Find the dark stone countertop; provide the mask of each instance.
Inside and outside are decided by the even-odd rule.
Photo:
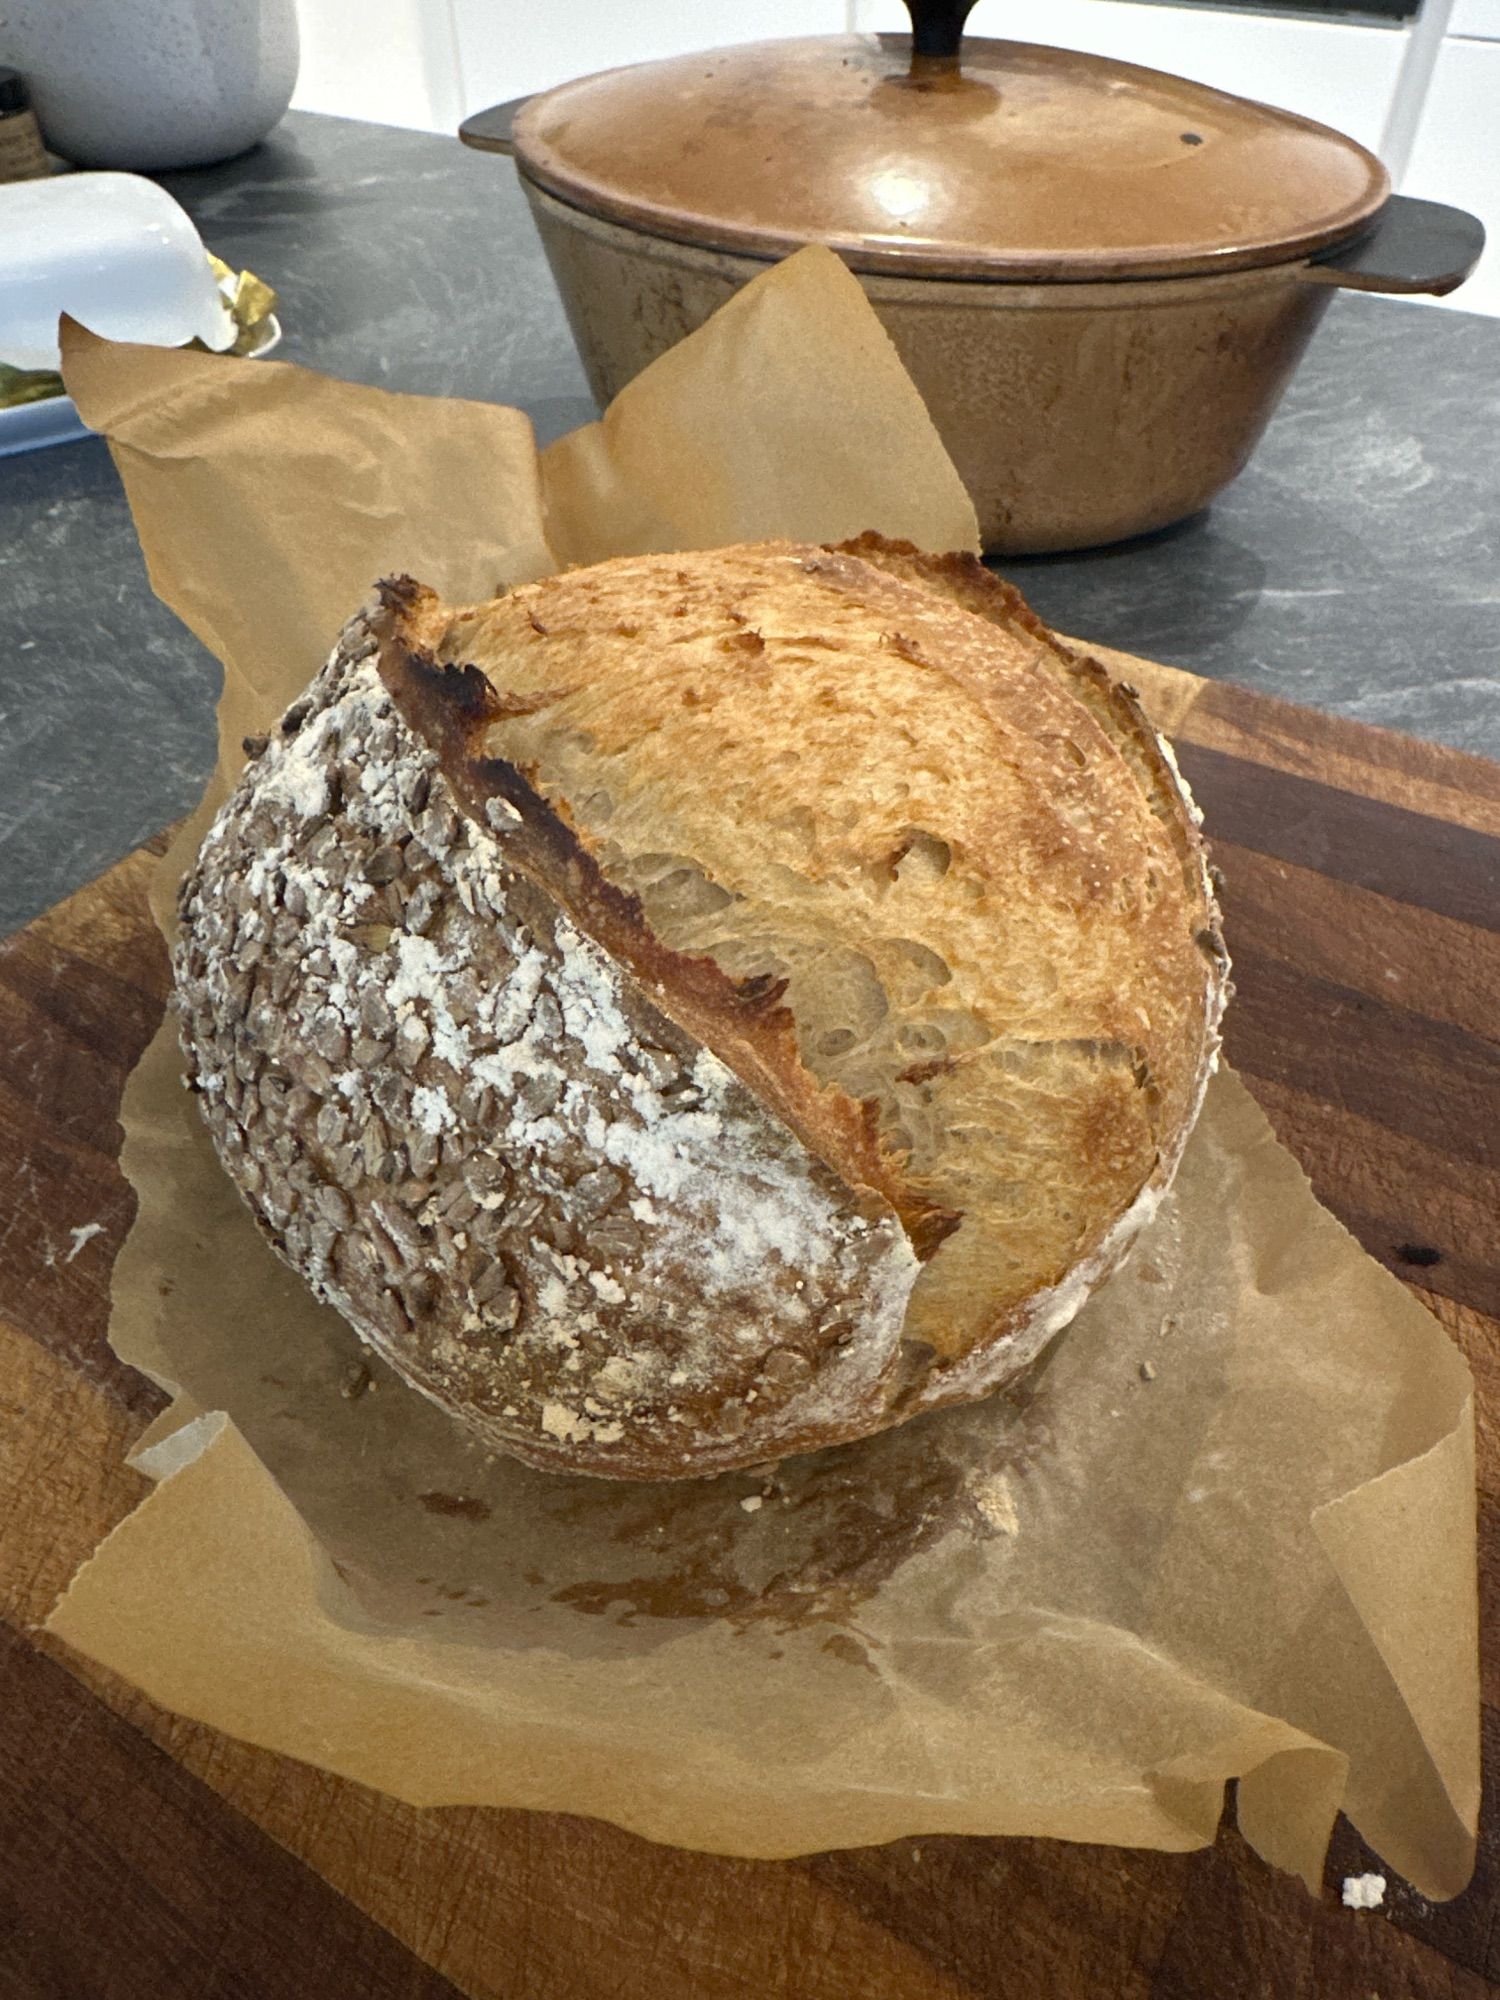
[[[1500,756],[1500,320],[1341,293],[1247,473],[1209,512],[1170,532],[1107,552],[1013,562],[1008,571],[1058,628],[1351,716]],[[595,413],[511,165],[428,135],[295,113],[264,146],[226,166],[166,178],[218,255],[262,273],[283,294],[284,358],[381,386],[515,403],[530,412],[544,441]],[[30,919],[189,808],[211,763],[217,665],[151,596],[122,494],[102,443],[91,440],[0,461],[0,935]]]

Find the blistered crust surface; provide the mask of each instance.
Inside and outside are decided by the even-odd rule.
[[[866,537],[840,550],[774,543],[686,555],[621,558],[458,612],[419,596],[409,604],[407,642],[488,685],[484,743],[542,794],[596,870],[635,899],[658,946],[775,991],[792,1026],[769,1076],[770,1088],[862,1107],[885,1159],[869,1177],[906,1217],[921,1202],[941,1225],[916,1238],[924,1259],[906,1330],[934,1356],[922,1401],[972,1394],[1018,1367],[1079,1269],[1102,1277],[1175,1167],[1212,1061],[1225,982],[1222,949],[1192,809],[1140,708],[1095,665],[1058,644],[1009,589],[976,564]],[[812,1129],[826,1159],[853,1175],[839,1131]]]

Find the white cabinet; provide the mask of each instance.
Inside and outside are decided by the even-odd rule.
[[[1475,212],[1485,222],[1490,243],[1473,277],[1446,302],[1459,309],[1500,315],[1500,142],[1500,41],[1449,36],[1441,47],[1428,89],[1410,162],[1402,181],[1402,192],[1451,203]]]
[[[293,108],[435,131],[454,131],[463,113],[452,27],[445,0],[296,0],[302,57]]]
[[[294,108],[438,131],[453,131],[468,113],[592,71],[737,42],[847,30],[850,0],[297,0],[303,55]]]
[[[1389,113],[1407,39],[1406,29],[1300,19],[1194,6],[1133,4],[1133,0],[980,0],[970,17],[969,31],[999,39],[1026,40],[1088,51],[1178,74],[1311,117],[1347,133],[1377,152]],[[908,19],[900,0],[854,0],[860,28],[899,29]]]
[[[845,32],[847,12],[845,0],[633,0],[529,0],[450,0],[466,112],[535,91],[592,71],[724,45],[787,36]]]
[[[1455,0],[1447,25],[1447,32],[1454,36],[1500,41],[1500,0]]]

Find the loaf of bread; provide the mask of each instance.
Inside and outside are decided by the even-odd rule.
[[[612,561],[455,610],[409,579],[389,582],[249,764],[182,887],[175,968],[183,1050],[219,1155],[275,1248],[407,1380],[483,1440],[538,1466],[628,1478],[695,1477],[852,1439],[936,1405],[985,1395],[1023,1370],[1123,1256],[1171,1180],[1215,1059],[1227,966],[1197,821],[1171,759],[1127,690],[1054,637],[979,563],[866,538],[836,549],[770,544]]]

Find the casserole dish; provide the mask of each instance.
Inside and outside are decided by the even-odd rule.
[[[1484,229],[1463,211],[1393,196],[1384,166],[1354,140],[1300,117],[1132,64],[1030,44],[959,37],[967,5],[910,0],[914,33],[771,41],[600,73],[470,118],[460,135],[470,146],[513,154],[592,387],[602,403],[770,262],[814,241],[832,246],[855,272],[902,357],[975,501],[987,549],[1013,554],[1094,546],[1160,527],[1199,510],[1244,467],[1337,286],[1405,293],[1451,291],[1477,262]]]

